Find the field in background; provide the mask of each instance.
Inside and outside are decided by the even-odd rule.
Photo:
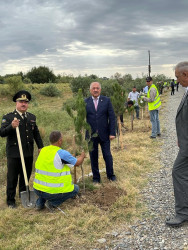
[[[100,188],[95,188],[92,183],[91,178],[88,176],[91,171],[90,166],[89,155],[85,160],[83,165],[85,174],[86,188],[86,192],[83,191],[82,181],[79,182],[81,190],[81,195],[78,199],[70,200],[62,204],[61,207],[66,214],[65,216],[60,212],[50,213],[46,210],[39,212],[28,209],[24,209],[20,203],[18,196],[16,197],[18,208],[14,210],[7,208],[6,203],[6,175],[5,138],[0,138],[0,164],[1,168],[0,175],[0,191],[1,195],[0,204],[0,245],[5,249],[66,249],[70,248],[75,249],[86,249],[98,247],[97,239],[104,237],[105,232],[112,231],[119,227],[123,224],[128,226],[132,222],[147,214],[139,192],[147,184],[147,173],[154,171],[160,168],[158,154],[160,150],[161,139],[151,140],[149,136],[151,132],[151,127],[147,111],[143,120],[134,120],[134,130],[131,132],[131,123],[130,118],[126,112],[124,119],[125,128],[123,128],[123,150],[117,149],[117,138],[112,143],[112,151],[114,162],[114,168],[117,178],[117,182],[111,183],[107,180],[105,172],[102,173],[102,183]],[[58,89],[62,91],[61,97],[45,97],[39,94],[39,89],[45,85],[32,84],[34,85],[26,85],[27,89],[31,92],[34,97],[34,101],[30,104],[28,111],[37,115],[37,123],[41,132],[45,145],[48,145],[48,135],[53,130],[61,130],[64,136],[64,142],[63,147],[73,153],[73,147],[72,142],[74,133],[72,120],[62,108],[65,101],[72,96],[72,94],[68,84],[57,84]],[[1,116],[6,113],[14,110],[15,105],[9,97],[0,95],[1,111]],[[105,166],[100,152],[100,170],[105,171]],[[164,106],[168,95],[165,92],[162,97],[162,102]],[[81,177],[81,171],[78,167],[78,176]],[[32,189],[33,174],[30,183]],[[35,151],[35,160],[37,156],[37,151]],[[154,163],[152,157],[156,158]],[[7,86],[0,86],[0,89]]]

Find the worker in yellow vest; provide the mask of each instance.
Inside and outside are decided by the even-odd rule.
[[[159,110],[161,106],[161,102],[159,94],[157,87],[153,84],[152,77],[147,77],[146,79],[146,83],[148,87],[148,90],[147,97],[142,97],[144,100],[148,102],[148,107],[150,115],[150,119],[152,126],[152,132],[150,137],[151,139],[155,139],[157,136],[161,136],[160,129],[159,112]]]
[[[60,131],[52,131],[49,138],[51,145],[42,148],[35,164],[35,176],[33,185],[35,193],[39,196],[38,200],[36,202],[36,210],[41,210],[46,206],[49,210],[53,211],[59,205],[66,200],[73,197],[78,193],[79,189],[78,185],[72,184],[72,178],[70,170],[73,166],[77,166],[81,165],[85,158],[85,154],[83,151],[77,159],[71,155],[68,151],[61,149],[62,141],[62,135]]]

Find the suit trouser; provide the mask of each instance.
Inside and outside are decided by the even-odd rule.
[[[100,181],[100,176],[98,162],[98,145],[100,144],[102,150],[103,158],[105,162],[106,166],[106,171],[108,179],[114,175],[113,168],[113,160],[112,155],[110,149],[110,140],[104,141],[100,141],[102,140],[98,137],[93,137],[95,138],[92,138],[93,145],[93,149],[90,153],[91,167],[92,167],[93,179],[95,181]]]
[[[7,174],[7,204],[10,204],[15,202],[16,189],[18,181],[18,177],[19,179],[19,193],[26,190],[24,177],[23,175],[23,171],[22,167],[21,160],[20,158],[7,158],[7,165],[8,169]],[[33,157],[25,157],[25,163],[28,180],[29,181],[31,174],[32,171]]]
[[[172,172],[173,182],[174,188],[175,204],[175,208],[176,214],[180,217],[184,219],[188,219],[188,157],[182,155],[180,151],[179,152],[175,161],[174,164]]]

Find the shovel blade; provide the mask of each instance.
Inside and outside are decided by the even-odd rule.
[[[38,198],[34,191],[33,190],[31,191],[24,191],[20,193],[21,195],[21,199],[22,205],[26,208],[34,208],[36,203],[36,201]]]

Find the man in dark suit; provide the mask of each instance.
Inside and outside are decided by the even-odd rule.
[[[3,116],[2,121],[0,132],[1,137],[7,137],[6,151],[8,172],[7,173],[7,205],[11,208],[15,208],[15,202],[16,188],[19,175],[19,193],[26,190],[21,161],[20,155],[16,133],[16,127],[20,126],[19,127],[20,134],[24,158],[28,179],[28,181],[31,175],[33,159],[34,141],[35,140],[39,150],[43,147],[43,143],[36,123],[36,117],[32,113],[26,112],[28,108],[28,104],[31,99],[31,96],[29,92],[22,90],[24,91],[20,91],[14,95],[13,100],[16,104],[16,108],[14,111]]]
[[[188,221],[188,90],[184,95],[177,111],[176,120],[176,124],[177,136],[178,140],[179,152],[175,161],[172,172],[174,190],[175,202],[175,208],[176,216],[166,221],[166,224],[170,226],[180,226],[183,222]],[[181,62],[175,66],[175,74],[179,83],[184,87],[188,87],[188,62]]]
[[[115,137],[115,116],[113,108],[111,103],[110,98],[104,96],[100,96],[101,90],[101,85],[97,82],[93,82],[90,86],[90,92],[92,96],[85,100],[86,103],[87,121],[91,125],[92,135],[96,134],[91,139],[93,142],[93,149],[90,153],[90,157],[92,170],[93,174],[93,183],[100,183],[101,180],[99,171],[98,160],[98,144],[100,144],[102,150],[103,156],[106,166],[106,170],[107,178],[112,181],[116,181],[116,176],[114,175],[113,166],[113,160],[112,155],[110,149],[110,140],[113,140]]]

